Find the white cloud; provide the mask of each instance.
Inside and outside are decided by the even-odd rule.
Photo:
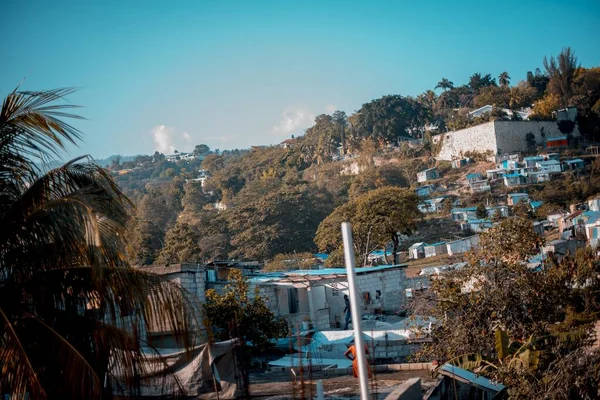
[[[184,132],[178,136],[174,128],[163,125],[157,125],[151,129],[151,133],[153,137],[155,150],[165,154],[173,154],[175,150],[181,151],[185,151],[189,150],[190,144],[192,137],[188,132]]]
[[[303,107],[288,107],[282,111],[281,119],[278,125],[273,128],[273,133],[277,135],[284,136],[294,133],[298,133],[314,124],[315,114]]]

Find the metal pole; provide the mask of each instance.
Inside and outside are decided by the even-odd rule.
[[[358,292],[356,281],[355,265],[352,234],[352,227],[350,223],[344,222],[341,227],[343,239],[345,259],[346,265],[350,298],[351,313],[354,333],[354,340],[356,351],[356,356],[358,361],[360,392],[361,390],[361,400],[369,400],[368,371],[364,344],[362,336],[361,321],[361,313],[359,301],[360,296]]]

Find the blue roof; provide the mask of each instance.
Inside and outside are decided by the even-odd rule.
[[[510,177],[508,178],[515,177],[522,177],[523,175],[519,173],[512,173],[510,174],[505,174],[504,177]]]
[[[529,161],[537,161],[542,160],[545,158],[541,156],[531,156],[529,157],[525,157],[524,160]]]
[[[508,194],[508,196],[528,196],[528,194],[526,193],[512,193]]]
[[[490,379],[483,377],[485,376],[478,375],[472,372],[455,366],[447,363],[442,365],[440,369],[442,371],[455,376],[472,383],[472,384],[491,391],[499,392],[505,389],[504,385],[500,383],[493,383]]]
[[[585,162],[581,159],[573,159],[569,160],[567,160],[564,162],[570,164],[573,163],[581,163]]]
[[[467,174],[466,177],[467,179],[480,177],[483,176],[479,173],[470,173],[472,174]]]
[[[347,271],[346,268],[326,268],[319,270],[299,270],[276,272],[262,272],[249,278],[249,282],[258,283],[266,283],[286,278],[290,276],[317,276],[340,275],[346,275]],[[384,265],[369,267],[356,267],[356,273],[358,274],[376,272],[392,269],[403,267],[405,267],[409,264],[398,264],[396,265]]]
[[[445,242],[437,242],[432,244],[426,245],[429,246],[437,246],[442,245],[447,243]]]
[[[566,140],[567,138],[567,136],[558,136],[554,137],[549,137],[545,140],[547,141],[562,140]]]
[[[549,165],[558,165],[560,164],[559,161],[555,160],[548,160],[546,161],[540,161],[536,164],[540,165],[544,165],[542,166]]]
[[[476,211],[477,209],[477,207],[467,207],[465,208],[454,208],[450,211],[453,213],[456,212],[461,212]]]
[[[491,221],[486,219],[470,219],[466,221],[468,222],[466,223],[471,224],[476,224],[487,223],[491,223]]]
[[[329,255],[325,253],[315,253],[317,254],[312,254],[317,258],[318,258],[322,260],[324,260],[328,259]]]
[[[543,201],[531,201],[530,203],[531,207],[536,208],[540,207],[543,203]]]

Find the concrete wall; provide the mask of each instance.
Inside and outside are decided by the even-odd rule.
[[[556,121],[493,121],[495,133],[497,149],[503,154],[522,151],[527,151],[527,143],[525,139],[526,134],[530,132],[535,136],[536,147],[544,144],[546,139],[550,137],[561,136],[565,135],[559,131]],[[579,137],[579,132],[576,128],[572,134]],[[542,131],[545,135],[545,138],[541,136]]]
[[[440,160],[450,160],[464,157],[464,152],[471,151],[482,152],[490,151],[492,155],[528,151],[525,135],[530,132],[534,135],[536,146],[544,144],[547,138],[564,135],[559,130],[556,121],[499,121],[485,123],[460,130],[437,135],[433,137],[434,144],[442,140],[442,147],[436,158]],[[580,135],[576,127],[572,135],[576,137]],[[546,137],[541,137],[543,132]]]
[[[468,151],[473,151],[480,152],[491,151],[494,156],[496,153],[496,138],[494,132],[494,122],[489,122],[460,130],[446,133],[434,136],[434,143],[442,139],[442,148],[436,158],[439,160],[451,160],[457,158],[463,158],[464,153]]]

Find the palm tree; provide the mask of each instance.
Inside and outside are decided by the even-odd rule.
[[[447,89],[451,89],[454,88],[454,85],[452,81],[450,81],[446,78],[442,78],[438,83],[434,89],[440,88],[444,90],[444,93]]]
[[[172,332],[188,346],[192,345],[192,331],[196,328],[193,308],[188,315],[181,312],[188,303],[181,289],[155,276],[130,268],[125,264],[124,249],[125,227],[131,204],[105,170],[93,163],[89,157],[78,158],[43,174],[34,161],[46,162],[63,151],[67,143],[76,143],[83,134],[62,120],[76,117],[67,111],[75,106],[54,103],[72,92],[71,88],[38,92],[12,92],[4,99],[0,113],[0,304],[0,393],[19,397],[28,392],[32,399],[61,398],[107,399],[112,397],[113,376],[121,376],[119,383],[132,390],[139,384],[139,375],[149,372],[142,362],[145,358],[139,331],[145,325]]]
[[[501,87],[506,87],[510,84],[510,80],[511,78],[508,73],[508,72],[505,71],[500,74],[498,78],[498,81]]]

